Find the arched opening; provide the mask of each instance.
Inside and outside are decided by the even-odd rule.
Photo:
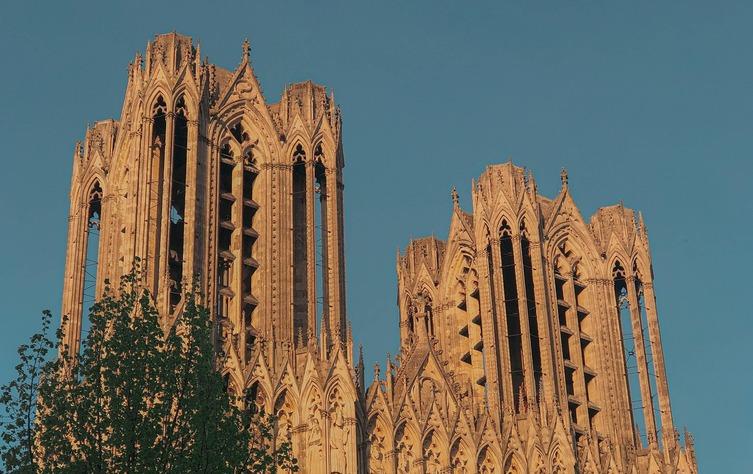
[[[644,285],[642,279],[642,273],[638,266],[638,261],[636,258],[633,263],[632,271],[634,278],[635,291],[642,332],[642,342],[645,355],[646,365],[645,369],[647,372],[649,384],[651,410],[653,410],[657,433],[659,439],[656,441],[663,441],[661,434],[662,427],[661,422],[662,418],[658,403],[657,395],[658,393],[656,375],[653,371],[654,365],[654,359],[653,348],[651,344],[645,301]]]
[[[315,271],[316,293],[317,297],[316,304],[316,321],[328,317],[329,307],[329,289],[327,284],[328,262],[328,246],[327,219],[328,187],[326,170],[324,164],[324,157],[321,144],[318,144],[314,151],[314,195],[314,225]],[[345,328],[339,328],[341,332]]]
[[[628,390],[628,401],[630,405],[630,418],[636,432],[636,443],[640,445],[644,442],[642,440],[646,435],[646,423],[643,411],[643,404],[640,389],[639,367],[636,350],[636,341],[633,331],[626,270],[619,261],[615,261],[612,271],[613,287],[617,313],[620,325],[620,332],[623,350],[623,359],[625,371],[625,378]]]
[[[596,326],[588,309],[588,287],[582,271],[581,256],[572,248],[567,240],[563,240],[557,246],[554,269],[555,285],[559,323],[560,338],[562,349],[562,369],[564,373],[568,407],[570,418],[576,430],[576,439],[592,429],[597,429],[596,422],[601,408],[598,402],[597,377],[596,369],[598,360],[594,340],[596,336]]]
[[[240,195],[242,201],[241,226],[242,230],[241,243],[241,255],[242,261],[241,278],[242,316],[245,332],[245,345],[246,359],[250,358],[256,336],[256,329],[254,323],[254,314],[259,302],[255,295],[254,276],[259,267],[256,257],[256,249],[259,236],[255,220],[259,209],[259,205],[255,195],[254,186],[259,173],[253,147],[249,147],[243,155],[243,165]]]
[[[182,298],[183,288],[183,276],[185,217],[185,205],[187,161],[188,127],[187,109],[185,99],[182,95],[176,102],[173,135],[173,151],[171,176],[170,217],[168,263],[168,267],[170,282],[170,311],[173,312]]]
[[[500,240],[501,268],[507,328],[507,333],[509,353],[509,360],[514,400],[516,411],[520,411],[520,403],[521,395],[524,391],[524,378],[522,332],[519,310],[518,293],[516,277],[516,266],[511,229],[507,221],[503,219],[500,229]]]
[[[91,187],[87,199],[86,208],[85,247],[84,261],[82,266],[83,280],[81,299],[82,314],[81,319],[81,338],[85,339],[90,329],[90,320],[84,313],[88,310],[88,306],[95,304],[99,254],[100,232],[102,217],[102,202],[103,192],[99,181],[95,181]]]
[[[234,296],[233,286],[234,278],[234,268],[236,257],[232,248],[233,234],[235,229],[234,216],[234,208],[236,200],[234,192],[234,169],[236,165],[235,153],[227,140],[220,149],[220,158],[218,168],[218,211],[217,244],[218,253],[217,266],[217,316],[222,328],[229,327],[229,320],[231,313],[231,302]],[[230,336],[226,333],[224,339]]]
[[[152,108],[152,123],[151,146],[149,209],[150,216],[148,238],[148,247],[146,265],[152,265],[151,269],[153,281],[159,281],[158,267],[157,262],[159,254],[159,243],[162,238],[162,205],[161,200],[164,188],[164,157],[166,141],[166,122],[167,106],[162,96],[158,96]]]
[[[307,223],[309,210],[307,204],[307,186],[306,153],[301,144],[297,144],[293,153],[293,163],[292,172],[293,188],[292,192],[293,230],[293,315],[294,335],[301,333],[304,337],[307,335],[309,290],[308,277],[309,243],[309,231]]]
[[[536,303],[536,291],[534,283],[533,272],[534,269],[531,254],[531,245],[528,235],[525,219],[521,220],[521,248],[526,300],[526,307],[528,320],[529,336],[534,376],[534,385],[537,389],[541,386],[543,374]]]

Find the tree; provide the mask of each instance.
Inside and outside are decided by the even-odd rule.
[[[3,447],[0,451],[7,470],[12,472],[161,473],[275,472],[278,468],[297,471],[289,443],[273,448],[274,419],[263,414],[239,408],[241,400],[228,393],[217,368],[221,365],[213,344],[213,326],[207,309],[200,305],[198,292],[187,292],[184,297],[183,309],[176,322],[170,323],[158,313],[150,295],[141,285],[139,271],[135,270],[121,280],[117,292],[107,287],[103,296],[90,310],[90,328],[80,353],[73,358],[63,355],[54,361],[46,362],[47,353],[53,346],[48,337],[50,315],[44,312],[42,333],[32,336],[32,343],[20,348],[21,362],[18,377],[0,392],[10,422],[2,425]],[[61,354],[67,354],[67,348],[61,346],[59,333],[58,346]]]

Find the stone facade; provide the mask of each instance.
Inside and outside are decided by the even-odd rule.
[[[697,473],[691,436],[682,447],[673,424],[656,310],[648,239],[643,221],[621,205],[602,208],[587,224],[573,203],[563,171],[561,192],[553,201],[538,194],[532,175],[510,163],[489,167],[472,188],[473,214],[461,210],[455,190],[448,241],[429,238],[412,241],[397,261],[401,353],[374,369],[374,382],[366,388],[362,358],[356,364],[345,306],[341,116],[333,96],[311,81],[286,87],[278,104],[267,103],[251,66],[248,42],[244,43],[240,65],[233,71],[209,64],[189,37],[172,33],[156,36],[130,65],[121,119],[94,123],[74,150],[63,304],[65,340],[73,354],[79,350],[83,309],[140,257],[146,285],[154,295],[167,330],[182,309],[182,291],[196,280],[217,326],[217,349],[227,356],[223,372],[231,391],[252,393],[251,403],[278,416],[277,439],[291,439],[303,473],[543,473],[556,472]]]

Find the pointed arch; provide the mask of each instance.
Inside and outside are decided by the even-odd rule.
[[[442,468],[447,465],[448,461],[446,439],[443,435],[437,433],[437,429],[433,428],[426,432],[422,440],[421,446],[422,448],[421,457],[425,465],[425,472],[428,474],[440,473]]]
[[[482,446],[478,453],[477,460],[478,474],[494,474],[502,472],[500,467],[499,458],[492,447],[489,444]]]
[[[184,101],[182,107],[187,118],[195,118],[199,116],[198,110],[199,106],[198,105],[200,101],[193,90],[184,83],[177,86],[174,90],[172,94],[173,97],[180,98]],[[178,104],[178,100],[176,100],[175,112],[177,115],[179,107]]]
[[[473,456],[474,451],[470,442],[462,436],[458,436],[451,444],[450,453],[450,466],[452,469],[452,474],[469,474],[474,471],[475,463]]]
[[[395,432],[395,446],[397,466],[397,472],[407,474],[411,474],[420,472],[420,449],[421,449],[419,433],[417,429],[412,421],[404,420],[397,425]]]
[[[525,467],[524,469],[525,464],[520,455],[516,452],[511,452],[507,457],[504,463],[502,472],[505,474],[525,474],[526,472]]]
[[[288,389],[285,388],[277,393],[273,406],[273,414],[276,418],[275,429],[275,444],[278,445],[281,443],[293,440],[292,433],[293,428],[299,424],[299,419],[296,408],[298,405]]]
[[[555,444],[550,451],[549,458],[550,473],[555,474],[564,474],[568,473],[568,464],[565,460],[562,454],[562,450],[558,444]]]
[[[380,474],[384,472],[389,472],[388,466],[389,462],[388,453],[394,449],[393,438],[393,432],[389,428],[389,424],[382,413],[376,413],[370,417],[367,426],[368,437],[367,442],[367,465],[369,474]]]

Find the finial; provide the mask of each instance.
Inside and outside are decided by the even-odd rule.
[[[459,196],[457,192],[456,187],[453,185],[451,192],[452,200],[455,207],[459,207]]]
[[[248,60],[250,56],[250,44],[248,38],[245,38],[242,46],[243,52],[243,60]]]
[[[563,167],[560,174],[563,189],[567,189],[568,185],[568,174],[567,169]]]

